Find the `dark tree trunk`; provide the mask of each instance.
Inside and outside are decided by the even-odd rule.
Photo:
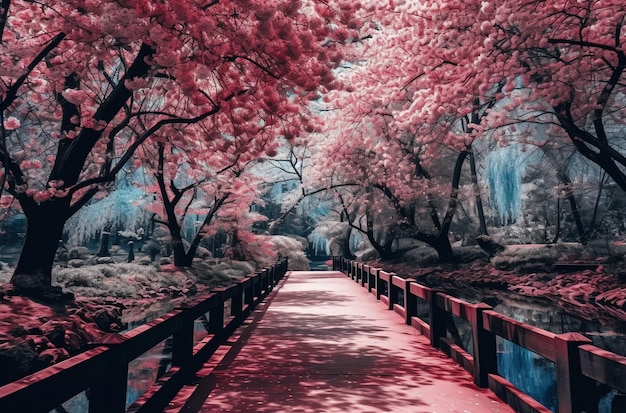
[[[479,221],[479,233],[483,235],[488,235],[482,200],[478,183],[476,166],[475,159],[473,152],[469,152],[469,157],[471,177],[475,199]]]
[[[54,199],[37,204],[31,198],[23,197],[22,206],[27,219],[27,228],[23,247],[13,275],[10,281],[16,291],[28,295],[36,294],[51,287],[52,271],[56,253],[68,215],[69,207],[69,199]]]
[[[453,252],[453,251],[448,237],[446,233],[445,236],[438,236],[435,241],[429,244],[431,246],[435,249],[437,253],[439,258],[439,262],[444,263],[449,263],[454,262],[455,258]]]
[[[109,247],[110,235],[110,228],[106,228],[106,229],[102,231],[100,238],[100,243],[99,250],[97,254],[97,256],[102,257],[109,257],[110,255]]]
[[[348,259],[354,259],[357,257],[351,252],[350,247],[350,234],[349,232],[347,237],[341,239],[340,247],[341,249],[341,256],[342,256]]]
[[[192,261],[191,263],[193,257],[186,253],[183,241],[180,235],[180,229],[177,233],[170,229],[171,236],[172,242],[171,241],[172,250],[174,258],[174,265],[178,267],[191,267]]]

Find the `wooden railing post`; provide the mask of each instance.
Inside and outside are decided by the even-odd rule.
[[[214,307],[210,309],[209,318],[209,333],[213,334],[218,337],[221,338],[224,328],[224,288],[217,288],[212,291],[218,296],[217,301]]]
[[[589,390],[595,388],[595,383],[590,379],[582,375],[580,357],[578,347],[587,344],[592,344],[592,340],[578,333],[567,333],[554,336],[554,341],[556,357],[557,387],[559,407],[559,413],[578,413],[585,412],[590,413],[597,412],[597,405],[598,401],[595,392]]]
[[[236,291],[235,295],[231,298],[231,315],[240,320],[243,315],[243,305],[244,285],[245,279],[237,281]]]
[[[362,270],[360,275],[360,279],[358,281],[362,287],[365,287],[366,282],[366,278],[368,278],[367,283],[368,285],[369,283],[369,270],[366,272]]]
[[[380,276],[380,273],[381,269],[375,269],[375,278],[374,276],[375,281],[375,285],[376,291],[375,295],[377,300],[380,300],[380,298],[382,294],[382,290],[381,286],[382,284]]]
[[[269,293],[273,288],[272,272],[272,268],[271,267],[267,267],[269,268],[266,268],[266,286],[265,290],[266,294],[265,295],[269,294]]]
[[[371,293],[376,287],[376,276],[371,274],[370,268],[372,267],[367,266],[365,272],[367,279],[367,291]]]
[[[484,303],[468,306],[469,316],[469,322],[471,323],[472,333],[473,355],[473,376],[475,384],[484,388],[488,387],[488,374],[497,372],[497,362],[496,335],[484,329],[483,320],[483,311],[492,309],[492,307]]]
[[[253,283],[254,287],[254,290],[255,302],[257,297],[261,298],[262,284],[262,272],[258,271],[256,271],[254,275]]]
[[[437,295],[442,291],[434,289],[432,289],[427,291],[427,299],[429,307],[430,340],[433,347],[440,348],[440,339],[446,336],[446,323],[447,313],[438,307],[437,302]]]
[[[247,285],[244,286],[244,304],[247,305],[247,311],[250,312],[254,309],[255,304],[254,295],[254,273],[248,276],[246,281],[244,281]]]
[[[361,267],[361,273],[363,277],[368,277],[368,292],[371,292],[372,287],[370,281],[369,283],[370,271],[370,266],[366,264],[362,264]]]
[[[410,283],[417,280],[410,278],[408,278],[403,281],[405,281],[403,288],[403,306],[405,310],[405,322],[407,325],[411,325],[411,318],[417,315],[417,297],[410,292]]]
[[[195,321],[189,310],[185,308],[179,308],[183,313],[183,327],[175,332],[174,331],[172,345],[172,365],[181,367],[186,365],[192,358],[193,354],[194,325]]]
[[[95,384],[90,387],[88,399],[89,399],[89,413],[101,413],[124,412],[126,409],[126,398],[128,374],[128,365],[124,357],[112,357],[110,363],[107,367],[106,372],[102,372],[104,377]]]

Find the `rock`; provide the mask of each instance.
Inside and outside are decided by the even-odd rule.
[[[27,374],[33,369],[33,365],[38,356],[35,350],[35,346],[32,340],[25,340],[14,344],[8,343],[0,346],[0,366],[2,366],[2,373],[0,376],[0,384],[4,384],[10,382]]]
[[[61,321],[49,321],[43,324],[41,327],[42,332],[46,339],[56,347],[61,348],[65,346],[65,326]]]
[[[13,336],[16,337],[24,336],[27,335],[27,330],[22,326],[17,326],[13,328],[8,332]]]
[[[159,260],[159,264],[162,265],[167,265],[172,264],[172,260],[168,257],[163,257]]]
[[[114,307],[108,306],[110,307],[98,309],[93,315],[93,320],[100,329],[105,332],[115,332],[120,330],[124,328],[124,324],[121,320],[121,314],[120,310]]]
[[[85,265],[85,260],[81,259],[72,259],[68,261],[68,265],[74,268],[79,268]]]
[[[148,257],[142,257],[138,262],[139,265],[142,265],[147,266],[152,264],[152,262],[150,258]]]
[[[211,252],[207,248],[201,247],[199,246],[196,251],[195,257],[204,259],[208,258],[213,258],[213,256]]]
[[[106,334],[98,327],[96,323],[90,322],[92,323],[86,323],[81,326],[80,330],[76,330],[80,334],[82,334],[81,331],[88,337],[90,337],[90,340],[88,340],[88,343],[92,343],[98,340]]]
[[[80,246],[76,246],[78,247],[72,247],[69,252],[69,256],[70,260],[79,259],[84,259],[88,258],[91,254],[91,253],[88,248]]]
[[[63,348],[50,348],[43,351],[39,354],[37,358],[39,362],[45,366],[52,365],[69,358],[69,354],[67,350]]]
[[[482,234],[478,236],[477,235],[476,240],[479,246],[491,257],[492,257],[505,250],[504,246],[496,242],[490,237],[487,235]]]
[[[81,336],[74,331],[70,330],[66,330],[64,338],[65,343],[65,347],[68,351],[77,352],[85,345],[88,343],[82,339]]]
[[[95,260],[96,264],[115,264],[115,262],[112,257],[97,257]]]
[[[160,294],[168,295],[169,294],[169,290],[167,288],[163,287],[159,289],[158,292]]]
[[[198,289],[196,284],[193,280],[189,279],[185,281],[185,289],[187,289],[189,291],[185,294],[190,295],[194,295],[198,293]]]

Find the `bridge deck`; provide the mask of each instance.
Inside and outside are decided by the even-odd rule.
[[[339,272],[290,272],[262,305],[257,308],[251,317],[199,372],[197,381],[181,390],[165,412],[408,412],[412,413],[471,412],[514,412],[489,391],[475,386],[470,375],[443,354],[430,346],[427,339],[405,324],[399,316],[386,308],[364,289]]]

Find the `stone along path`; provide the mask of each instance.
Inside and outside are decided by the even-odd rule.
[[[263,304],[255,310],[250,319],[205,365],[194,384],[183,388],[166,412],[338,412],[477,413],[514,412],[489,390],[476,387],[470,375],[445,355],[429,345],[429,340],[404,323],[395,312],[390,311],[371,294],[340,272],[290,272]]]

